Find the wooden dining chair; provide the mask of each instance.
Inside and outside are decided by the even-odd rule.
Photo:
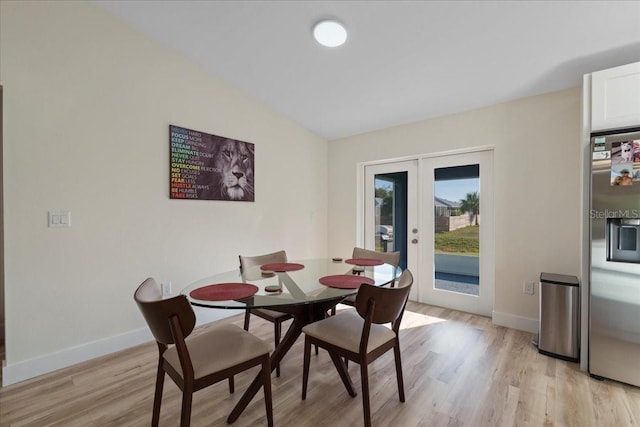
[[[365,258],[379,260],[391,265],[395,268],[398,267],[400,259],[400,252],[379,252],[358,247],[354,247],[352,254],[352,258]],[[342,304],[350,306],[355,306],[356,295],[352,295],[341,301]],[[331,311],[331,315],[335,315],[336,311],[335,306]],[[395,280],[391,282],[391,287],[395,287]]]
[[[364,426],[371,427],[371,417],[368,376],[368,365],[392,348],[394,353],[399,396],[401,402],[405,401],[399,337],[399,328],[414,277],[409,270],[405,270],[399,278],[398,286],[393,288],[380,287],[364,284],[360,286],[356,299],[356,310],[346,310],[338,314],[308,325],[302,329],[305,335],[302,400],[306,399],[309,372],[311,345],[314,344],[328,351],[349,394],[354,397],[355,393],[343,359],[350,360],[360,365],[364,419]],[[386,326],[391,323],[391,329]]]
[[[192,307],[183,294],[163,300],[161,288],[153,278],[147,278],[135,291],[134,298],[156,341],[159,352],[152,421],[152,426],[158,426],[165,373],[175,382],[182,392],[181,427],[189,426],[191,417],[192,395],[196,391],[228,378],[230,393],[234,392],[233,376],[250,368],[262,365],[262,378],[268,426],[273,426],[270,357],[270,346],[266,343],[236,325],[229,324],[211,327],[202,333],[191,336],[196,320]]]
[[[287,320],[291,319],[293,316],[290,314],[268,309],[259,308],[257,309],[249,309],[245,310],[244,328],[247,332],[249,330],[250,320],[250,315],[252,314],[273,323],[274,327],[274,341],[276,346],[280,343],[282,331],[282,323]],[[256,256],[239,256],[240,266],[241,271],[250,267],[273,263],[283,263],[287,262],[287,253],[283,250],[277,252]],[[280,378],[280,365],[276,365],[276,376]]]

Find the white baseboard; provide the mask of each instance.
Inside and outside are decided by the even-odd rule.
[[[3,366],[2,385],[7,386],[19,382],[98,357],[151,341],[152,337],[150,331],[145,327],[133,331],[62,350],[39,357]]]
[[[153,338],[148,328],[145,327],[118,335],[98,340],[52,353],[39,357],[3,366],[2,371],[2,385],[7,386],[13,384],[67,367],[151,341]],[[196,313],[198,326],[240,313],[236,310],[216,310],[194,307]]]
[[[494,324],[533,333],[538,333],[539,329],[539,323],[538,319],[533,319],[515,315],[510,313],[505,313],[493,311],[492,314],[492,320]]]

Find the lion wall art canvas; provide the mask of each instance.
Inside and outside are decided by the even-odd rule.
[[[171,125],[170,130],[170,198],[177,199],[223,200],[232,201],[255,201],[254,184],[254,171],[255,149],[254,144],[246,142]]]

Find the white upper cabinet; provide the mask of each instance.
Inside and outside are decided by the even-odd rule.
[[[593,131],[624,128],[634,126],[640,126],[640,62],[592,73],[591,86],[591,127]]]

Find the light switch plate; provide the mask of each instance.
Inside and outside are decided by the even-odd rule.
[[[67,228],[71,226],[71,217],[69,211],[48,211],[48,227],[63,227]]]
[[[526,294],[533,295],[534,293],[534,282],[525,282],[524,285],[523,292]]]

